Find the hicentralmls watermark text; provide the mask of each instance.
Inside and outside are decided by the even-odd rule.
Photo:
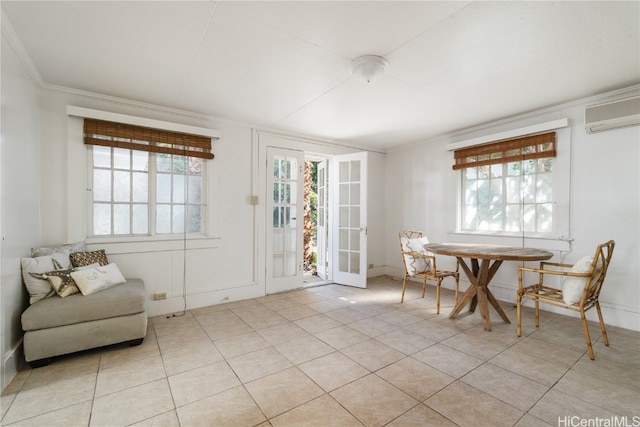
[[[640,416],[632,416],[634,417],[624,416],[598,417],[592,418],[585,418],[578,416],[560,416],[558,419],[558,427],[640,427]]]

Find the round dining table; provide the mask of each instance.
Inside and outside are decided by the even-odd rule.
[[[489,304],[491,304],[500,316],[506,323],[510,323],[508,318],[489,289],[489,284],[504,261],[538,261],[551,259],[553,252],[532,248],[466,243],[430,243],[423,245],[425,249],[435,254],[452,256],[457,258],[459,264],[469,280],[470,286],[454,308],[449,317],[454,320],[466,305],[470,304],[469,312],[474,312],[477,305],[480,310],[485,331],[491,331],[491,326],[489,312]]]

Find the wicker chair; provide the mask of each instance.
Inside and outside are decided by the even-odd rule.
[[[401,303],[403,303],[408,277],[422,278],[423,284],[422,296],[424,299],[427,281],[431,280],[436,282],[436,297],[437,311],[438,315],[440,311],[440,288],[442,280],[447,277],[453,277],[456,283],[455,290],[455,305],[458,301],[459,279],[459,265],[457,262],[455,271],[438,270],[434,254],[426,251],[423,247],[428,241],[421,231],[403,231],[398,233],[404,269],[404,277],[402,290]]]
[[[598,245],[594,256],[584,258],[574,265],[548,262],[541,262],[538,269],[534,268],[520,267],[518,273],[517,314],[517,336],[521,336],[521,306],[523,298],[535,301],[535,325],[539,327],[539,304],[544,303],[574,311],[579,312],[582,322],[590,359],[594,360],[594,355],[587,322],[585,312],[593,307],[596,308],[602,333],[604,345],[609,345],[607,334],[599,302],[599,297],[610,262],[615,244],[613,239],[605,243]],[[547,283],[554,276],[565,276],[564,289],[554,288]],[[538,283],[528,286],[524,285],[524,273],[535,273],[538,277]],[[585,266],[580,269],[579,264]]]

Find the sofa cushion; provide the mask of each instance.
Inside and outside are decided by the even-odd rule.
[[[36,330],[73,324],[144,312],[146,308],[146,297],[144,283],[141,279],[127,279],[127,283],[86,296],[79,293],[63,298],[56,295],[39,301],[29,306],[22,315],[21,322],[24,331]]]

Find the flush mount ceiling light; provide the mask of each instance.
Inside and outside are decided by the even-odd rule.
[[[388,64],[387,60],[380,56],[372,55],[366,55],[357,58],[351,62],[350,69],[352,74],[356,80],[366,83],[370,83],[378,79],[383,75]]]

